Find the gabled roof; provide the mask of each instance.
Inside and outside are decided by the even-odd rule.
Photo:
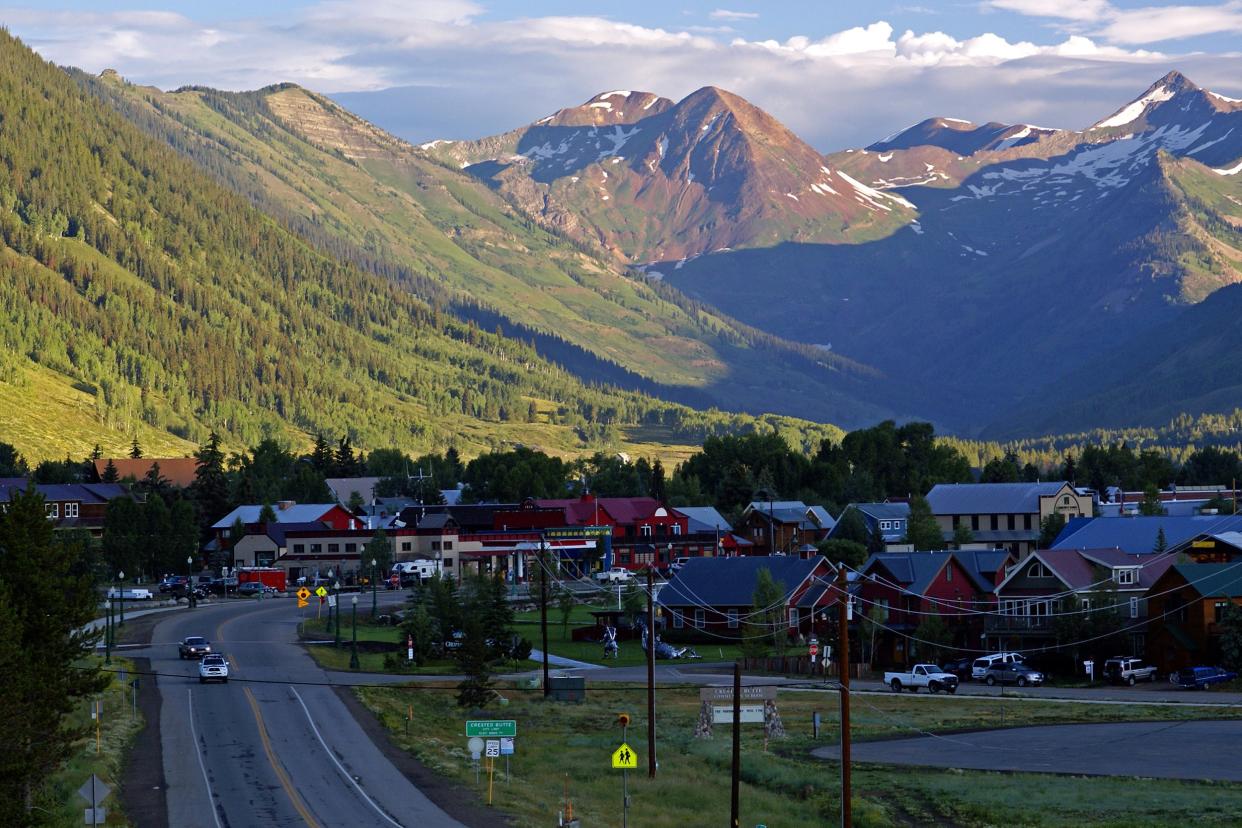
[[[869,573],[877,566],[882,567],[890,573],[894,581],[910,592],[922,595],[941,571],[951,560],[955,560],[966,573],[977,590],[984,593],[991,593],[993,583],[972,566],[973,560],[961,558],[959,551],[954,551],[877,553],[871,555],[862,568],[863,573]]]
[[[369,503],[374,500],[374,487],[383,478],[379,477],[353,477],[349,478],[328,478],[324,481],[338,502],[343,505],[348,505],[353,492],[357,492],[365,503]]]
[[[852,503],[845,507],[857,509],[868,516],[878,520],[908,519],[910,512],[910,504],[903,502],[895,502],[891,503]]]
[[[988,584],[990,591],[995,583],[995,574],[1003,568],[1006,562],[1013,557],[1007,549],[967,549],[954,551],[958,558],[968,570],[974,573]]]
[[[1148,589],[1175,561],[1175,556],[1170,554],[1153,554],[1133,555],[1117,549],[1058,549],[1054,550],[1037,550],[1010,571],[1006,577],[997,587],[998,592],[1012,579],[1019,576],[1036,559],[1044,563],[1068,590],[1082,590],[1094,587],[1110,575],[1099,572],[1096,567],[1108,569],[1130,567],[1139,567],[1139,583],[1126,589]]]
[[[1225,563],[1180,564],[1174,567],[1177,573],[1202,597],[1218,597],[1231,598],[1242,597],[1242,563]]]
[[[106,503],[119,497],[127,497],[129,492],[120,484],[93,484],[73,483],[71,484],[35,484],[36,491],[48,502],[76,502],[96,504]],[[0,481],[0,502],[10,502],[15,493],[27,491],[28,485],[27,480],[20,478],[13,478],[15,485],[3,485],[4,481]]]
[[[768,569],[775,581],[784,585],[786,600],[826,561],[819,555],[807,560],[791,556],[744,556],[727,558],[717,557],[691,558],[659,592],[658,603],[663,606],[707,606],[738,607],[751,606],[759,569]]]
[[[743,515],[753,511],[761,511],[766,515],[770,509],[774,512],[784,510],[796,510],[804,513],[807,507],[801,500],[785,501],[763,501],[751,501],[743,511]]]
[[[268,524],[265,534],[280,547],[286,546],[288,534],[296,532],[314,532],[327,531],[332,528],[320,521],[301,523],[288,523]]]
[[[196,478],[197,462],[195,457],[175,458],[111,458],[95,459],[93,463],[96,473],[102,478],[110,461],[114,465],[119,479],[130,477],[141,480],[148,475],[153,464],[158,463],[160,475],[174,485],[182,488],[187,487],[194,483]]]
[[[1196,535],[1242,530],[1242,515],[1222,516],[1157,516],[1101,517],[1070,521],[1052,544],[1053,549],[1119,548],[1127,553],[1140,554],[1154,551],[1159,532],[1163,528],[1167,547],[1172,548],[1193,539]]]
[[[697,507],[676,507],[674,511],[688,517],[688,532],[692,533],[701,532],[714,532],[718,530],[724,533],[732,532],[732,527],[716,508],[709,506],[699,506]]]
[[[331,510],[341,508],[335,503],[328,504],[294,504],[284,508],[273,506],[272,510],[278,523],[304,523],[318,521]],[[212,529],[229,529],[239,517],[242,523],[247,525],[259,523],[263,505],[244,505],[236,508],[230,513],[213,524]]]
[[[626,525],[651,517],[661,504],[657,499],[646,497],[618,498],[597,498],[586,497],[577,499],[537,499],[533,501],[541,508],[564,508],[568,525],[591,525],[595,523],[597,514],[611,516],[617,524]]]
[[[1038,513],[1040,509],[1040,497],[1052,496],[1068,485],[1065,481],[1054,482],[1020,483],[970,483],[938,484],[933,487],[926,497],[933,513],[939,515],[964,514],[1007,514]]]
[[[817,523],[822,530],[830,530],[835,526],[836,520],[823,506],[810,506],[807,510],[813,521]]]

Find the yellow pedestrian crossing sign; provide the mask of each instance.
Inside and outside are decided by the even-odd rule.
[[[325,587],[321,586],[315,590],[315,594],[322,599],[328,595],[328,591]]]
[[[301,587],[296,594],[299,600],[304,601],[308,599],[310,595],[310,591],[305,587]]]
[[[633,750],[626,743],[622,743],[618,749],[612,753],[612,769],[635,769],[637,766],[637,757]]]

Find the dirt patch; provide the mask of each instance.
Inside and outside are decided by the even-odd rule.
[[[363,705],[349,688],[337,686],[334,690],[366,734],[397,769],[434,803],[455,819],[471,828],[492,828],[515,825],[511,819],[479,803],[473,793],[458,786],[455,782],[432,771],[390,740],[387,731],[372,712]]]
[[[143,675],[150,672],[149,659],[135,658],[134,665],[139,674],[138,705],[144,718],[144,727],[138,734],[127,756],[121,776],[120,796],[131,824],[145,827],[169,828],[160,733],[160,696],[153,676]],[[146,633],[149,641],[150,629]]]

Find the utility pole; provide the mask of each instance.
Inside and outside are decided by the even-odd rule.
[[[550,694],[547,616],[548,592],[547,586],[548,570],[546,555],[546,540],[541,533],[540,546],[540,600],[542,649],[543,693],[545,698]]]
[[[654,672],[655,655],[654,592],[653,587],[654,583],[653,568],[649,565],[647,569],[647,595],[648,599],[647,616],[648,633],[647,662],[647,674],[648,684],[647,693],[648,715],[648,756],[649,778],[655,779],[656,773],[656,722]]]
[[[850,751],[849,642],[850,600],[845,566],[839,564],[837,582],[839,609],[839,640],[838,645],[839,657],[841,743],[841,828],[852,828],[850,766],[851,762]]]
[[[739,804],[740,782],[740,716],[741,682],[740,664],[735,661],[733,683],[733,697],[732,754],[731,805],[731,828],[740,828],[740,813]]]

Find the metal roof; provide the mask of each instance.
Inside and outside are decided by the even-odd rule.
[[[674,511],[688,517],[688,532],[692,533],[703,532],[714,532],[718,530],[724,533],[732,532],[732,527],[716,508],[709,506],[697,506],[695,507],[675,507]]]
[[[1222,597],[1229,598],[1242,597],[1242,565],[1235,563],[1178,564],[1175,569],[1182,578],[1203,597]]]
[[[282,508],[278,505],[271,507],[278,523],[305,523],[317,521],[330,511],[339,507],[335,502],[327,504],[295,504]],[[212,528],[221,529],[229,529],[238,518],[246,525],[259,523],[263,505],[244,505],[238,507],[215,523]]]
[[[758,570],[766,568],[778,584],[783,584],[787,601],[797,587],[801,585],[824,560],[819,556],[806,560],[790,556],[743,556],[730,558],[711,557],[691,558],[660,591],[657,601],[661,606],[706,606],[737,607],[752,606]]]
[[[1064,549],[1118,548],[1133,555],[1154,551],[1160,530],[1163,529],[1167,547],[1171,548],[1189,541],[1198,535],[1237,531],[1242,531],[1242,515],[1223,516],[1157,516],[1101,517],[1070,521],[1053,543],[1051,549]]]
[[[1040,497],[1053,495],[1068,485],[1064,481],[1052,482],[1022,483],[972,483],[936,484],[926,496],[933,513],[939,515],[966,514],[1005,514],[1038,513],[1040,509]]]

